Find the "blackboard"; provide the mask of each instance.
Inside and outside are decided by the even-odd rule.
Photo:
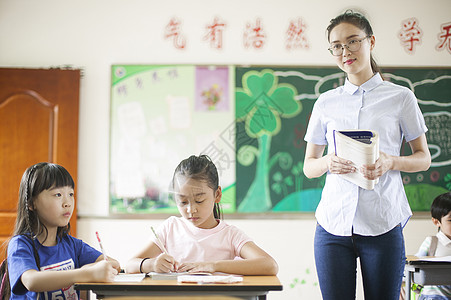
[[[311,212],[315,210],[320,198],[325,178],[307,179],[302,172],[305,144],[304,137],[313,104],[321,93],[343,84],[345,74],[335,67],[224,66],[162,65],[117,65],[112,67],[111,125],[110,208],[113,213],[173,213],[177,211],[165,186],[177,161],[190,154],[208,153],[219,167],[225,213],[250,213]],[[406,192],[412,209],[418,211],[427,211],[434,197],[451,189],[451,68],[382,68],[385,79],[412,89],[417,97],[429,130],[426,134],[433,159],[431,168],[425,172],[402,174]],[[156,155],[155,151],[161,154],[165,148],[162,143],[170,144],[171,159],[163,160],[167,164],[161,172],[145,159],[136,162],[136,156]],[[137,128],[130,132],[121,134],[120,118],[117,114],[121,107],[128,107],[126,120]],[[124,188],[130,196],[120,195],[114,191],[118,184],[117,177],[132,182]],[[134,169],[117,168],[119,159],[124,163],[128,156],[133,156]],[[219,102],[211,102],[213,98],[201,85],[208,83],[210,93],[221,92]],[[183,121],[181,127],[174,122],[174,111]],[[408,144],[402,147],[402,155],[410,154]],[[191,114],[189,120],[182,114],[185,110]],[[118,170],[127,172],[126,176],[118,175]],[[137,147],[144,147],[145,151],[136,152]],[[139,105],[139,110],[129,109]],[[164,127],[168,134],[161,134]],[[210,96],[206,103],[205,94]],[[134,188],[141,190],[134,194]],[[160,131],[158,136],[152,133]]]
[[[343,84],[345,74],[336,68],[319,67],[311,68],[263,67],[237,68],[236,73],[237,92],[241,93],[250,73],[254,75],[253,81],[270,81],[270,76],[274,78],[274,87],[289,84],[297,91],[294,99],[300,103],[300,111],[294,116],[280,116],[281,129],[277,132],[265,132],[260,136],[246,137],[246,121],[237,122],[237,190],[236,194],[238,211],[244,212],[261,211],[314,211],[320,199],[321,191],[324,184],[324,177],[310,180],[302,174],[302,164],[306,145],[303,139],[313,105],[320,93]],[[428,171],[415,173],[401,173],[411,208],[417,211],[428,211],[433,198],[451,189],[451,68],[383,68],[383,79],[408,87],[416,94],[428,128],[427,137],[432,157],[432,165]],[[402,155],[410,154],[410,147],[404,143],[402,150]],[[241,162],[239,156],[247,149],[248,153]],[[260,174],[255,170],[265,170],[266,175]],[[258,161],[265,158],[266,162]],[[266,102],[276,101],[271,99]],[[256,95],[256,99],[262,96]]]

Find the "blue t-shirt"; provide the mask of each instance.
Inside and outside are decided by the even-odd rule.
[[[79,239],[66,235],[54,246],[49,247],[43,246],[36,240],[35,243],[39,256],[41,266],[40,271],[56,271],[76,269],[88,264],[95,262],[101,253]],[[37,299],[37,293],[28,291],[21,281],[21,277],[24,272],[31,269],[38,270],[34,254],[32,242],[28,237],[21,235],[16,235],[10,241],[8,247],[8,257],[7,257],[9,277],[11,288],[11,299]],[[40,299],[79,299],[79,293],[75,291],[73,285],[59,290],[40,293]]]

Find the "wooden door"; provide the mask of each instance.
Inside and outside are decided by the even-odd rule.
[[[23,172],[31,165],[43,161],[56,163],[65,167],[72,176],[76,184],[77,176],[78,133],[79,93],[80,70],[42,69],[22,69],[0,68],[0,246],[0,262],[6,255],[6,244],[13,231],[16,215],[19,186]],[[76,206],[71,221],[71,234],[76,235]]]

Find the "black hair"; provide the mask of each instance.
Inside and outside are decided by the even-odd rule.
[[[373,36],[373,30],[368,20],[365,16],[360,13],[350,10],[346,10],[344,13],[339,15],[330,21],[330,23],[326,29],[328,41],[330,41],[330,35],[332,30],[338,25],[342,23],[348,23],[353,25],[364,31],[368,37]],[[372,54],[370,54],[370,62],[373,73],[377,73],[378,72],[382,74],[380,68],[376,62]]]
[[[67,170],[63,167],[52,163],[42,162],[31,166],[25,171],[20,182],[18,203],[17,210],[17,216],[13,236],[22,235],[29,239],[33,247],[34,256],[36,261],[37,268],[40,269],[40,261],[35,242],[37,236],[45,232],[45,237],[43,242],[48,238],[48,231],[45,225],[40,222],[39,217],[34,207],[34,203],[38,195],[43,191],[52,188],[56,188],[70,186],[73,190],[75,185],[73,179]],[[11,292],[10,287],[6,258],[0,268],[0,277],[2,282],[1,289],[1,300],[8,299]],[[67,226],[57,228],[57,238],[60,239],[67,235],[70,231],[70,222]]]
[[[438,220],[441,221],[442,217],[443,217],[449,214],[451,210],[451,192],[447,192],[436,197],[431,205],[431,214],[433,218]]]
[[[176,168],[172,180],[172,188],[174,189],[175,185],[174,180],[177,175],[181,175],[193,179],[198,180],[205,181],[210,188],[215,192],[216,192],[219,186],[219,178],[217,168],[208,155],[201,155],[197,156],[193,155],[188,158],[183,160],[182,160]],[[221,219],[221,208],[219,203],[215,203],[213,210],[214,215],[215,219]]]
[[[7,265],[7,261],[8,260],[4,259],[0,266],[0,283],[1,281],[0,290],[0,300],[5,300],[10,299],[10,294],[11,290],[10,285],[8,272]]]

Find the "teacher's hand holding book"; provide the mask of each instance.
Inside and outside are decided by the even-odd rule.
[[[352,161],[341,158],[335,155],[335,153],[331,153],[327,155],[327,164],[329,172],[333,173],[334,174],[344,174],[356,172],[356,168],[352,165]]]
[[[350,162],[356,171],[345,173],[337,173],[343,178],[367,190],[372,190],[378,182],[379,174],[383,171],[380,167],[383,160],[379,161],[379,136],[377,132],[369,130],[354,129],[352,130],[334,130],[333,133],[335,154],[339,157],[344,160],[345,164]],[[361,173],[364,169],[365,174]]]
[[[375,164],[367,165],[363,165],[360,169],[360,171],[365,178],[370,180],[374,180],[380,177],[384,174],[389,170],[390,170],[393,163],[392,157],[383,152],[379,152],[379,157]]]

